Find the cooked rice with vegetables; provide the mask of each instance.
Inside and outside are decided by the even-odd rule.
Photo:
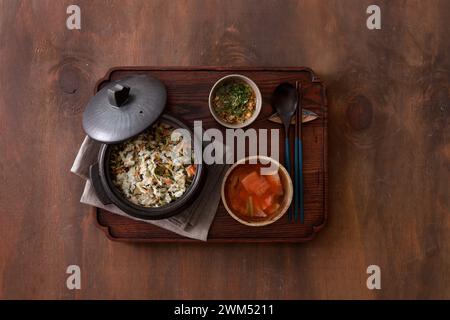
[[[143,133],[134,138],[117,145],[113,146],[110,163],[113,183],[128,200],[135,204],[146,207],[160,207],[170,203],[181,197],[189,187],[196,172],[196,167],[193,163],[193,157],[188,155],[186,151],[187,146],[181,135],[175,134],[171,137],[174,130],[170,125],[159,122]]]

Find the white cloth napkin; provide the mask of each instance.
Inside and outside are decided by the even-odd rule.
[[[82,144],[71,169],[71,172],[86,180],[85,187],[80,202],[86,204],[101,208],[113,213],[135,220],[153,224],[186,237],[206,241],[210,227],[214,218],[220,199],[220,187],[222,179],[227,167],[226,165],[215,164],[207,166],[206,179],[203,187],[200,193],[191,205],[176,216],[167,219],[159,220],[145,220],[129,216],[113,204],[105,205],[99,200],[89,179],[89,170],[90,166],[98,161],[98,155],[101,144],[98,142],[86,136]]]

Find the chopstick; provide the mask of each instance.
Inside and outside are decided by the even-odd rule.
[[[294,221],[297,221],[299,216],[301,224],[304,222],[304,216],[303,185],[302,144],[302,105],[301,101],[302,97],[301,90],[301,85],[300,87],[297,80],[296,83],[296,87],[298,95],[298,103],[297,110],[295,116],[295,131],[294,172],[294,197]]]
[[[291,154],[290,150],[291,146],[289,142],[289,131],[290,125],[286,131],[285,144],[285,163],[286,169],[288,172],[290,176],[291,174]],[[288,209],[288,217],[289,221],[291,221],[293,217],[293,210],[292,203]]]

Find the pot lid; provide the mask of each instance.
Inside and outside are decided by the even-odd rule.
[[[90,99],[83,114],[83,127],[86,133],[93,139],[105,143],[115,143],[123,141],[136,135],[143,131],[156,121],[162,113],[166,103],[167,95],[165,87],[160,81],[152,77],[144,75],[139,75],[115,81],[109,83]]]

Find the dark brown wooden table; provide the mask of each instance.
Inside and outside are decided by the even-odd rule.
[[[66,9],[73,1],[26,1],[0,0],[0,129],[0,204],[0,298],[61,298],[66,299],[97,298],[275,298],[368,298],[450,298],[450,90],[450,1],[180,1],[76,1],[81,9],[81,30],[69,31],[66,27]],[[82,113],[97,80],[111,67],[118,65],[179,66],[204,65],[227,66],[307,66],[313,68],[328,86],[329,110],[329,223],[312,242],[301,244],[165,244],[149,245],[112,242],[95,226],[91,208],[78,203],[84,183],[68,171],[84,135],[81,125]],[[382,289],[371,291],[366,288],[366,268],[372,264],[380,265],[382,274]],[[82,290],[66,289],[66,267],[72,264],[80,265],[82,272]],[[366,8],[376,2],[382,9],[382,30],[368,30]]]

